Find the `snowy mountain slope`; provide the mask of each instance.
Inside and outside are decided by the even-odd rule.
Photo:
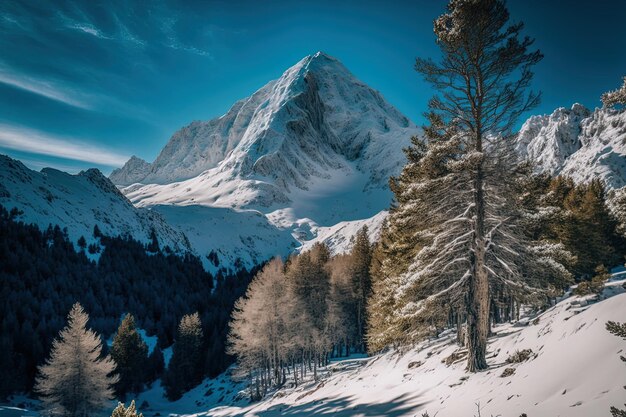
[[[278,416],[307,417],[312,416],[415,417],[427,412],[432,417],[465,417],[479,415],[475,404],[480,404],[480,416],[518,417],[524,413],[531,417],[587,417],[609,415],[610,406],[622,407],[626,397],[624,364],[619,358],[626,348],[626,342],[610,334],[605,328],[606,321],[623,321],[626,316],[626,281],[622,273],[607,284],[602,301],[592,302],[593,296],[567,298],[541,314],[523,318],[519,323],[497,325],[488,345],[489,370],[474,374],[466,373],[462,351],[453,341],[454,335],[449,331],[434,339],[420,343],[404,351],[392,351],[371,357],[354,357],[334,361],[326,368],[320,368],[320,381],[308,380],[295,388],[290,382],[261,401],[250,403],[245,394],[246,383],[231,380],[232,368],[215,379],[208,379],[175,402],[167,401],[159,381],[137,396],[138,409],[146,416],[173,415],[184,417],[271,417]],[[510,356],[524,349],[532,350],[531,358],[520,363],[506,363]],[[18,410],[11,407],[0,407],[0,416],[15,417]],[[36,411],[20,410],[19,415],[38,416]],[[449,360],[451,355],[461,353],[457,360]],[[509,376],[503,376],[504,370],[510,368]],[[110,410],[116,405],[111,401]]]
[[[626,110],[598,109],[591,111],[579,104],[574,104],[571,109],[559,108],[550,115],[536,116],[529,118],[521,128],[516,148],[520,153],[536,163],[539,171],[572,176],[576,181],[585,182],[595,178],[601,178],[612,188],[619,188],[626,185]]]
[[[321,53],[306,57],[285,72],[278,80],[272,81],[247,98],[238,102],[222,117],[206,122],[195,122],[177,132],[145,173],[147,166],[134,159],[111,175],[112,182],[121,185],[137,184],[122,190],[136,205],[145,206],[164,204],[197,204],[220,207],[255,208],[266,212],[290,206],[319,183],[325,183],[325,190],[338,195],[358,185],[362,201],[368,200],[369,194],[386,193],[384,205],[375,207],[363,217],[368,217],[387,207],[390,195],[387,189],[388,176],[398,173],[405,160],[401,148],[406,146],[410,137],[418,133],[417,127],[384,100],[380,94],[356,79],[338,60]],[[311,217],[302,212],[300,218]]]
[[[362,227],[368,226],[368,235],[371,242],[377,241],[380,235],[384,221],[387,217],[388,211],[382,211],[371,218],[366,219],[341,222],[329,227],[314,226],[308,233],[314,237],[307,239],[302,239],[302,246],[298,249],[301,251],[309,250],[315,243],[324,243],[333,255],[349,252],[352,247],[352,239]],[[303,229],[302,234],[308,231]]]
[[[490,370],[471,375],[464,371],[465,363],[463,357],[446,365],[445,360],[455,353],[462,352],[453,341],[453,335],[448,333],[437,339],[421,343],[404,353],[396,351],[372,357],[339,361],[331,365],[326,376],[316,383],[311,381],[296,388],[284,388],[259,403],[218,407],[194,414],[198,416],[260,416],[269,417],[282,415],[301,416],[327,415],[342,416],[418,416],[427,411],[430,416],[461,417],[477,415],[476,403],[480,403],[482,416],[518,417],[523,413],[537,417],[583,417],[608,415],[610,406],[622,406],[626,397],[623,387],[626,382],[626,373],[618,355],[626,348],[625,342],[605,331],[605,323],[610,320],[623,321],[626,316],[626,295],[623,288],[625,280],[610,283],[605,293],[615,296],[588,306],[588,298],[570,297],[532,320],[497,326],[488,346]],[[531,360],[519,363],[506,363],[507,358],[521,349],[532,349]],[[502,376],[506,368],[512,368],[512,376]]]
[[[88,243],[94,242],[93,227],[97,224],[103,234],[111,236],[130,235],[141,241],[148,241],[153,228],[162,247],[168,245],[175,251],[190,251],[191,247],[184,234],[169,226],[162,217],[155,212],[134,207],[100,171],[92,169],[73,175],[50,168],[45,168],[39,172],[28,169],[19,161],[0,154],[0,204],[9,210],[14,207],[24,212],[20,219],[26,222],[36,224],[44,230],[49,224],[67,227],[69,237],[75,244],[80,236],[84,236]]]
[[[242,210],[194,205],[180,206],[160,205],[152,207],[152,211],[157,212],[172,226],[185,233],[196,252],[201,255],[203,264],[208,271],[215,272],[221,267],[230,268],[240,266],[251,267],[275,256],[287,257],[299,244],[292,236],[289,230],[281,230],[272,225],[264,215],[254,210]],[[211,259],[206,256],[212,253]]]

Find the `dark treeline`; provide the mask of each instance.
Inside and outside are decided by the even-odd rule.
[[[602,181],[595,179],[585,184],[576,184],[571,178],[564,176],[552,177],[546,174],[532,176],[525,184],[522,205],[534,212],[529,221],[525,223],[526,229],[533,240],[543,240],[553,242],[561,242],[576,259],[565,265],[578,281],[590,280],[599,265],[612,266],[623,262],[626,251],[626,240],[619,227],[619,216],[624,208],[616,205],[613,211],[609,208],[607,191]]]
[[[331,357],[343,356],[356,352],[366,352],[366,304],[371,288],[369,266],[371,261],[372,247],[368,239],[367,228],[358,231],[351,253],[331,257],[328,248],[322,244],[315,244],[310,251],[290,257],[285,264],[278,257],[265,266],[250,284],[245,297],[236,302],[229,340],[230,352],[237,355],[240,375],[251,380],[251,398],[261,398],[269,388],[284,384],[288,376],[297,384],[308,375],[317,378],[319,366],[326,365]]]
[[[96,227],[94,231],[100,246],[91,248],[90,252],[101,251],[98,262],[90,260],[85,253],[85,246],[78,243],[78,252],[61,227],[51,226],[43,231],[36,226],[19,221],[19,211],[0,209],[0,342],[0,398],[15,392],[29,392],[33,387],[38,365],[42,364],[50,350],[52,340],[65,324],[66,315],[75,302],[80,302],[90,316],[89,327],[107,339],[116,331],[124,314],[132,313],[139,327],[144,328],[148,334],[158,336],[158,347],[151,357],[150,367],[145,376],[145,381],[157,379],[162,371],[162,349],[171,345],[176,338],[179,322],[184,315],[198,312],[202,325],[203,343],[200,375],[216,376],[234,360],[225,351],[227,327],[234,301],[243,294],[255,272],[220,273],[214,278],[203,269],[200,259],[191,255],[177,256],[167,248],[160,249],[154,238],[150,244],[145,245],[129,237],[102,237]]]

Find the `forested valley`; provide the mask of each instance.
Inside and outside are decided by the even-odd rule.
[[[53,340],[65,324],[67,315],[74,303],[79,301],[89,316],[89,326],[106,340],[115,333],[124,315],[130,313],[136,318],[137,324],[149,334],[158,336],[158,345],[150,361],[136,364],[137,369],[141,369],[141,386],[163,376],[163,358],[161,350],[173,345],[179,323],[184,315],[197,313],[202,323],[201,358],[193,365],[197,376],[215,376],[222,372],[234,359],[224,351],[232,304],[242,295],[255,271],[223,272],[214,277],[205,271],[197,257],[191,255],[177,256],[154,240],[149,244],[143,244],[129,237],[109,237],[101,235],[96,225],[93,230],[100,243],[97,247],[85,248],[78,242],[70,242],[59,226],[51,226],[42,232],[37,226],[21,223],[19,211],[0,208],[0,296],[3,302],[0,308],[0,344],[3,353],[0,358],[0,396],[5,397],[14,392],[29,392],[33,386],[38,367],[47,358]],[[88,257],[89,252],[99,252],[98,262]]]

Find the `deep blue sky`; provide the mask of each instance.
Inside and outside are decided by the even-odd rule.
[[[342,61],[357,77],[379,91],[398,109],[419,124],[432,91],[412,68],[416,56],[437,56],[431,21],[444,10],[446,1],[275,1],[165,1],[161,2],[5,0],[0,3],[0,151],[22,160],[31,167],[53,166],[73,172],[95,165],[107,173],[134,154],[151,162],[175,130],[195,119],[207,120],[222,114],[237,100],[247,96],[305,56],[322,50]],[[554,108],[578,102],[592,108],[598,106],[600,93],[618,87],[626,70],[626,1],[509,0],[512,19],[526,22],[526,34],[535,37],[546,58],[537,66],[534,87],[543,92],[543,104],[532,113],[550,113]]]

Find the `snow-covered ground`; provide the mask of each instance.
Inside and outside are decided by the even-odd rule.
[[[451,332],[401,352],[395,351],[367,358],[353,358],[332,362],[319,381],[311,381],[296,388],[284,388],[269,395],[265,400],[251,404],[236,395],[225,380],[214,381],[211,386],[224,386],[223,391],[230,391],[232,403],[225,402],[205,408],[194,401],[210,404],[212,399],[204,400],[202,391],[208,389],[206,385],[184,396],[178,409],[176,404],[149,402],[152,410],[161,410],[162,415],[191,413],[195,416],[312,416],[317,415],[350,416],[421,416],[424,412],[441,417],[470,417],[478,414],[477,403],[483,416],[519,417],[523,413],[533,417],[587,417],[608,415],[610,406],[621,406],[626,400],[626,369],[618,357],[626,348],[626,343],[605,330],[606,321],[626,321],[626,296],[623,276],[617,275],[608,283],[602,301],[595,301],[593,296],[567,298],[542,314],[526,317],[518,323],[495,326],[495,335],[490,338],[488,350],[489,370],[475,374],[466,373],[462,350],[455,343]],[[520,363],[507,363],[507,357],[524,349],[532,350],[531,359]],[[460,353],[461,357],[447,364],[445,359]],[[507,368],[511,376],[502,376]]]
[[[250,403],[245,396],[246,382],[235,382],[230,378],[231,369],[216,379],[208,379],[174,403],[166,401],[159,381],[137,398],[137,405],[146,417],[169,416],[211,417],[216,416],[257,416],[268,417],[284,415],[296,417],[317,415],[383,417],[421,416],[424,412],[441,417],[469,417],[478,415],[477,403],[483,416],[519,417],[523,412],[532,417],[591,417],[608,415],[610,406],[622,406],[626,401],[626,369],[619,357],[626,349],[626,342],[608,333],[605,327],[606,321],[626,321],[626,277],[623,270],[617,270],[606,286],[603,296],[597,301],[594,296],[568,297],[541,314],[526,316],[519,322],[496,326],[488,346],[489,370],[474,374],[466,373],[463,352],[455,343],[453,332],[448,331],[436,339],[420,343],[413,347],[369,357],[355,357],[334,361],[322,372],[319,381],[309,381],[297,387],[288,386],[273,392],[260,402]],[[37,414],[27,410],[28,399],[16,398],[11,405],[0,407],[0,417]],[[506,363],[510,356],[524,349],[533,350],[529,360],[519,363]],[[23,410],[14,408],[21,402]]]
[[[160,205],[152,207],[152,211],[159,213],[169,224],[177,228],[186,235],[190,243],[197,253],[206,255],[212,252],[217,256],[218,264],[214,264],[205,256],[200,257],[207,271],[213,272],[222,267],[231,267],[239,262],[244,266],[248,267],[258,265],[266,260],[276,256],[288,256],[300,243],[292,236],[291,231],[275,227],[266,216],[255,210],[244,210],[196,205],[177,206],[171,205]]]

